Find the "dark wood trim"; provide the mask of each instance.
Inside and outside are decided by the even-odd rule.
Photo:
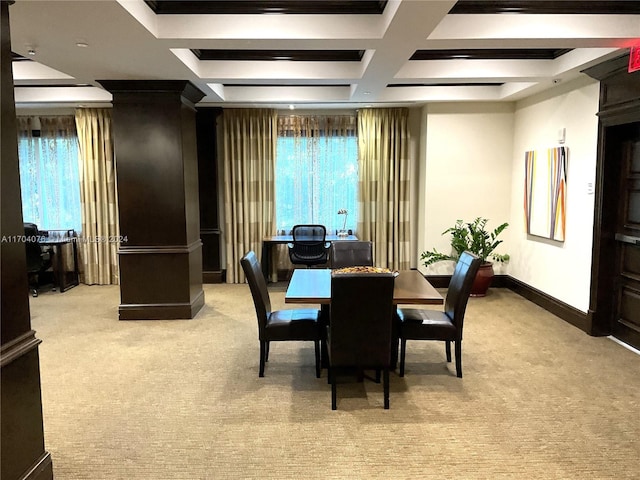
[[[158,15],[175,14],[212,14],[216,15],[225,14],[331,14],[339,15],[354,14],[382,14],[388,0],[271,0],[267,1],[245,0],[195,0],[190,1],[184,0],[145,0],[148,6]]]
[[[53,478],[53,471],[52,458],[49,452],[45,452],[32,467],[24,476],[21,480],[48,480]]]
[[[215,284],[224,283],[225,276],[223,271],[207,272],[203,270],[203,283],[208,284]]]
[[[26,354],[30,351],[37,348],[37,347],[42,341],[36,338],[34,330],[31,330],[9,342],[2,344],[0,356],[0,367],[4,367],[18,358]]]
[[[640,14],[640,6],[639,2],[624,0],[588,1],[590,2],[570,0],[489,0],[458,0],[449,13],[454,14],[578,14]]]
[[[585,313],[527,284],[508,275],[495,275],[491,288],[507,288],[546,310],[589,334],[594,336],[603,335],[603,333],[593,331],[592,326],[592,312]],[[451,275],[428,275],[424,277],[436,288],[447,288],[451,279]]]
[[[170,245],[148,246],[135,246],[129,247],[121,246],[118,251],[118,255],[157,254],[188,254],[197,250],[197,249],[202,247],[202,241],[199,239],[187,245]]]
[[[466,60],[507,59],[512,60],[516,59],[537,60],[553,60],[571,51],[573,49],[529,48],[522,48],[504,49],[496,48],[492,49],[482,48],[474,49],[449,49],[417,50],[410,58],[411,61],[446,60]]]
[[[121,304],[119,307],[119,320],[166,320],[189,319],[194,318],[197,313],[204,305],[204,292],[200,291],[195,298],[191,302],[156,304]]]
[[[114,106],[118,103],[130,103],[132,94],[136,102],[141,103],[146,102],[153,103],[157,103],[157,98],[149,95],[153,93],[178,95],[181,99],[190,102],[193,106],[202,99],[205,95],[196,85],[187,80],[98,80],[98,83],[111,93],[117,92],[119,95],[115,95],[112,102]],[[145,93],[146,97],[138,95]]]
[[[510,276],[507,276],[506,283],[508,288],[516,293],[569,323],[591,335],[596,335],[592,330],[590,315],[579,310],[553,297]]]
[[[295,61],[318,62],[360,62],[364,54],[364,50],[260,50],[216,49],[191,49],[192,53],[201,61]]]

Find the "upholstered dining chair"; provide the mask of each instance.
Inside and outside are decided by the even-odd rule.
[[[325,225],[307,224],[295,225],[292,230],[292,238],[293,242],[288,244],[289,257],[293,265],[304,265],[308,267],[327,263],[330,243],[326,241],[326,229]]]
[[[250,251],[241,258],[241,265],[246,276],[252,295],[257,317],[260,348],[260,356],[259,377],[264,377],[265,364],[268,360],[270,342],[277,341],[313,341],[315,348],[315,361],[316,377],[320,378],[320,351],[321,329],[318,321],[319,311],[315,309],[300,309],[272,310],[266,282],[260,265],[254,252]]]
[[[330,251],[331,267],[335,269],[352,266],[373,266],[373,260],[372,243],[369,241],[338,241],[332,243]]]
[[[451,342],[455,343],[456,375],[462,379],[462,337],[465,311],[472,285],[479,267],[482,262],[479,257],[469,252],[463,252],[457,263],[448,288],[444,307],[444,311],[398,308],[399,326],[399,334],[401,347],[400,356],[400,376],[404,376],[405,364],[406,344],[408,340],[429,340],[444,341],[447,361],[451,363]]]
[[[394,277],[392,273],[334,273],[331,277],[331,297],[329,323],[326,340],[329,365],[329,377],[332,393],[332,411],[337,409],[337,372],[349,368],[358,373],[365,369],[376,369],[376,381],[380,382],[380,370],[383,374],[384,408],[389,409],[389,374],[391,358],[392,324],[394,317],[393,295]]]

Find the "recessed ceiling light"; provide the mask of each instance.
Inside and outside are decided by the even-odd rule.
[[[89,44],[85,42],[80,41],[76,43],[76,46],[81,48],[85,48],[89,47]]]
[[[363,94],[365,95],[369,95],[372,93],[369,91],[364,91]]]
[[[31,56],[35,56],[36,54],[36,53],[35,49],[31,48],[29,48],[27,53]]]

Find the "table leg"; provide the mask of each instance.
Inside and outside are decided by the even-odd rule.
[[[329,324],[329,319],[330,305],[322,304],[320,311],[320,317],[321,339],[321,368],[328,368],[329,364],[326,339],[327,328]]]
[[[270,263],[271,243],[263,241],[262,248],[261,265],[262,263],[262,272],[266,282],[269,283],[271,279],[270,270]]]
[[[395,370],[397,364],[398,358],[399,334],[399,325],[400,319],[397,313],[397,307],[394,313],[392,321],[391,351],[390,368],[391,370]]]

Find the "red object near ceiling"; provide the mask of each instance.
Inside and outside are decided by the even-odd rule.
[[[631,47],[630,51],[628,71],[629,73],[640,70],[640,45],[636,45]]]

